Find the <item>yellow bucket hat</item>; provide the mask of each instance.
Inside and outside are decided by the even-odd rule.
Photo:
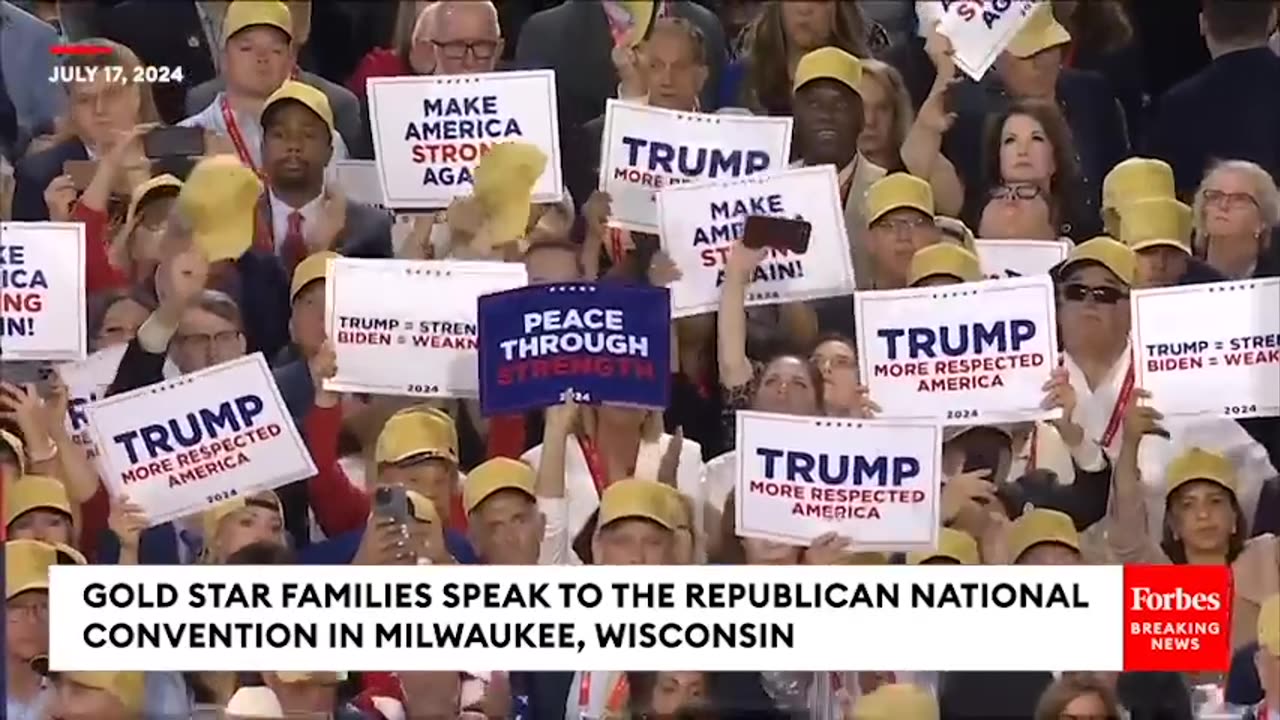
[[[1159,246],[1173,247],[1191,254],[1192,209],[1180,201],[1170,198],[1153,197],[1134,201],[1124,206],[1120,213],[1120,241],[1136,252]]]
[[[321,251],[309,255],[298,263],[294,270],[290,288],[290,301],[296,300],[299,293],[312,282],[326,279],[329,261],[341,257],[338,253],[330,251]]]
[[[937,702],[929,692],[915,685],[903,683],[883,685],[872,692],[857,699],[853,712],[853,720],[938,720],[940,712]]]
[[[191,225],[194,241],[210,262],[239,258],[251,245],[255,228],[255,214],[259,197],[262,191],[262,183],[254,172],[241,163],[236,155],[215,155],[200,160],[191,171],[178,196],[177,204]],[[246,0],[237,0],[239,5]]]
[[[223,519],[243,508],[255,506],[273,510],[277,513],[282,514],[282,507],[278,496],[272,490],[245,497],[239,497],[219,503],[201,514],[201,525],[206,543],[210,542],[216,534]]]
[[[456,427],[452,419],[444,412],[431,408],[414,407],[397,412],[386,421],[377,439],[375,457],[377,464],[397,463],[413,458],[429,459],[434,458],[445,459],[454,463],[458,461],[458,443]]]
[[[1024,25],[1014,36],[1006,48],[1006,52],[1017,58],[1028,58],[1049,49],[1070,43],[1072,38],[1066,28],[1057,21],[1049,4],[1045,3],[1034,9]]]
[[[533,187],[546,168],[547,157],[537,146],[522,142],[505,142],[493,146],[481,159],[475,168],[473,192],[475,198],[488,212],[490,220],[488,241],[493,245],[503,245],[523,238],[529,222]]]
[[[1139,157],[1130,157],[1117,164],[1104,178],[1102,189],[1102,209],[1120,209],[1134,201],[1157,197],[1171,199],[1175,198],[1175,182],[1172,167],[1166,162],[1158,159]]]
[[[65,487],[61,481],[49,477],[37,475],[25,475],[6,487],[5,519],[4,523],[6,527],[23,514],[38,509],[45,509],[58,511],[74,518],[70,501]]]
[[[60,564],[88,564],[83,555],[73,548],[62,544],[45,543],[39,540],[8,540],[4,545],[6,601],[22,593],[34,590],[49,590],[49,567]]]

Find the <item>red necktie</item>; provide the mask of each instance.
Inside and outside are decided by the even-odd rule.
[[[302,231],[303,217],[301,213],[295,210],[288,215],[287,226],[281,252],[287,274],[292,275],[293,270],[300,261],[305,258],[308,253]]]

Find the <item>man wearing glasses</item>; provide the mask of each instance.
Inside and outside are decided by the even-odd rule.
[[[452,75],[493,72],[502,53],[504,45],[500,29],[497,11],[492,2],[446,2],[439,3],[431,40],[436,52],[436,75]]]

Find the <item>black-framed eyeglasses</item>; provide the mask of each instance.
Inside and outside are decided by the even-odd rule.
[[[1230,193],[1211,189],[1207,189],[1202,192],[1202,197],[1206,204],[1243,207],[1244,206],[1252,206],[1257,207],[1259,204],[1257,199],[1251,194],[1244,192],[1232,192]]]
[[[195,352],[206,352],[212,347],[226,347],[241,338],[241,332],[237,330],[230,330],[211,334],[184,334],[176,336],[175,341],[185,349]]]
[[[1033,200],[1042,196],[1042,191],[1040,187],[1034,184],[1022,183],[1009,185],[997,185],[990,190],[989,195],[990,199],[1007,200]]]
[[[448,59],[455,60],[463,60],[469,51],[476,60],[487,60],[492,58],[497,50],[498,42],[490,40],[472,41],[452,41],[442,42],[432,40],[433,44],[441,55]]]
[[[1128,293],[1118,288],[1110,286],[1092,286],[1076,283],[1072,283],[1063,287],[1062,294],[1065,300],[1073,302],[1085,302],[1090,300],[1096,303],[1106,305],[1113,305],[1124,299],[1128,299]]]

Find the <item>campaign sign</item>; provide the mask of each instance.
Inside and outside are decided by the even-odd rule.
[[[670,285],[674,318],[713,312],[718,308],[727,259],[734,243],[742,237],[746,217],[753,215],[803,219],[812,225],[809,248],[803,255],[770,248],[767,258],[757,267],[745,301],[750,306],[784,303],[852,294],[856,286],[836,174],[832,166],[824,165],[744,178],[667,187],[658,193],[661,245],[682,273],[681,279]]]
[[[48,360],[80,360],[87,354],[85,262],[85,233],[83,223],[13,222],[0,224],[0,358],[12,361]]]
[[[938,31],[951,40],[957,67],[976,81],[980,81],[999,55],[1028,20],[1039,0],[940,0],[943,14]]]
[[[993,279],[1047,275],[1051,269],[1066,259],[1071,248],[1069,242],[1034,240],[1005,240],[977,239],[975,242],[982,269],[986,278]]]
[[[806,546],[823,533],[838,532],[860,550],[914,550],[935,548],[940,520],[940,466],[941,428],[935,423],[879,420],[859,421],[747,411],[737,411],[737,439],[736,527],[738,535]]]
[[[578,402],[589,404],[619,404],[660,410],[668,404],[670,361],[670,302],[667,288],[584,283],[533,286],[480,297],[479,304],[481,407],[483,416],[517,413],[558,404],[570,389]]]
[[[871,397],[883,409],[882,418],[933,419],[951,424],[1002,423],[1060,417],[1061,410],[1042,410],[1043,389],[1059,357],[1053,285],[1049,277],[1045,276],[888,291],[860,291],[854,295],[861,375]]]
[[[101,350],[90,355],[84,360],[60,364],[55,369],[68,394],[68,410],[64,425],[72,441],[82,448],[90,460],[96,460],[99,453],[93,441],[85,406],[106,396],[106,392],[115,378],[120,363],[127,348],[127,344],[122,343]],[[175,377],[180,373],[172,363],[167,360],[163,371],[166,378]]]
[[[660,189],[672,185],[696,181],[728,180],[785,169],[788,163],[793,120],[789,117],[735,116],[673,111],[611,99],[607,101],[601,143],[598,187],[611,195],[610,226],[637,232],[660,232],[656,195]]]
[[[533,202],[560,202],[564,189],[559,142],[555,74],[550,69],[447,76],[414,76],[371,78],[367,86],[376,157],[386,205],[394,209],[446,208],[454,197],[472,194],[474,168],[490,147],[500,142],[521,141],[537,146],[547,157],[546,168],[533,187]]]
[[[377,162],[370,160],[360,160],[346,159],[333,161],[332,171],[341,190],[350,201],[361,205],[382,209],[387,206],[383,194]]]
[[[480,296],[526,286],[527,274],[523,263],[452,261],[423,261],[339,258],[330,262],[326,294],[326,328],[337,355],[337,375],[324,383],[327,390],[422,397],[478,397],[477,301]]]
[[[1238,418],[1280,416],[1280,293],[1280,277],[1162,288],[1135,290],[1131,296],[1132,339],[1136,385],[1152,393],[1151,404],[1167,417],[1219,417]]]
[[[86,410],[95,445],[100,449],[99,466],[112,496],[126,495],[143,510],[151,526],[185,516],[238,496],[260,492],[315,475],[315,465],[285,406],[267,363],[259,352],[220,365],[91,403]]]

